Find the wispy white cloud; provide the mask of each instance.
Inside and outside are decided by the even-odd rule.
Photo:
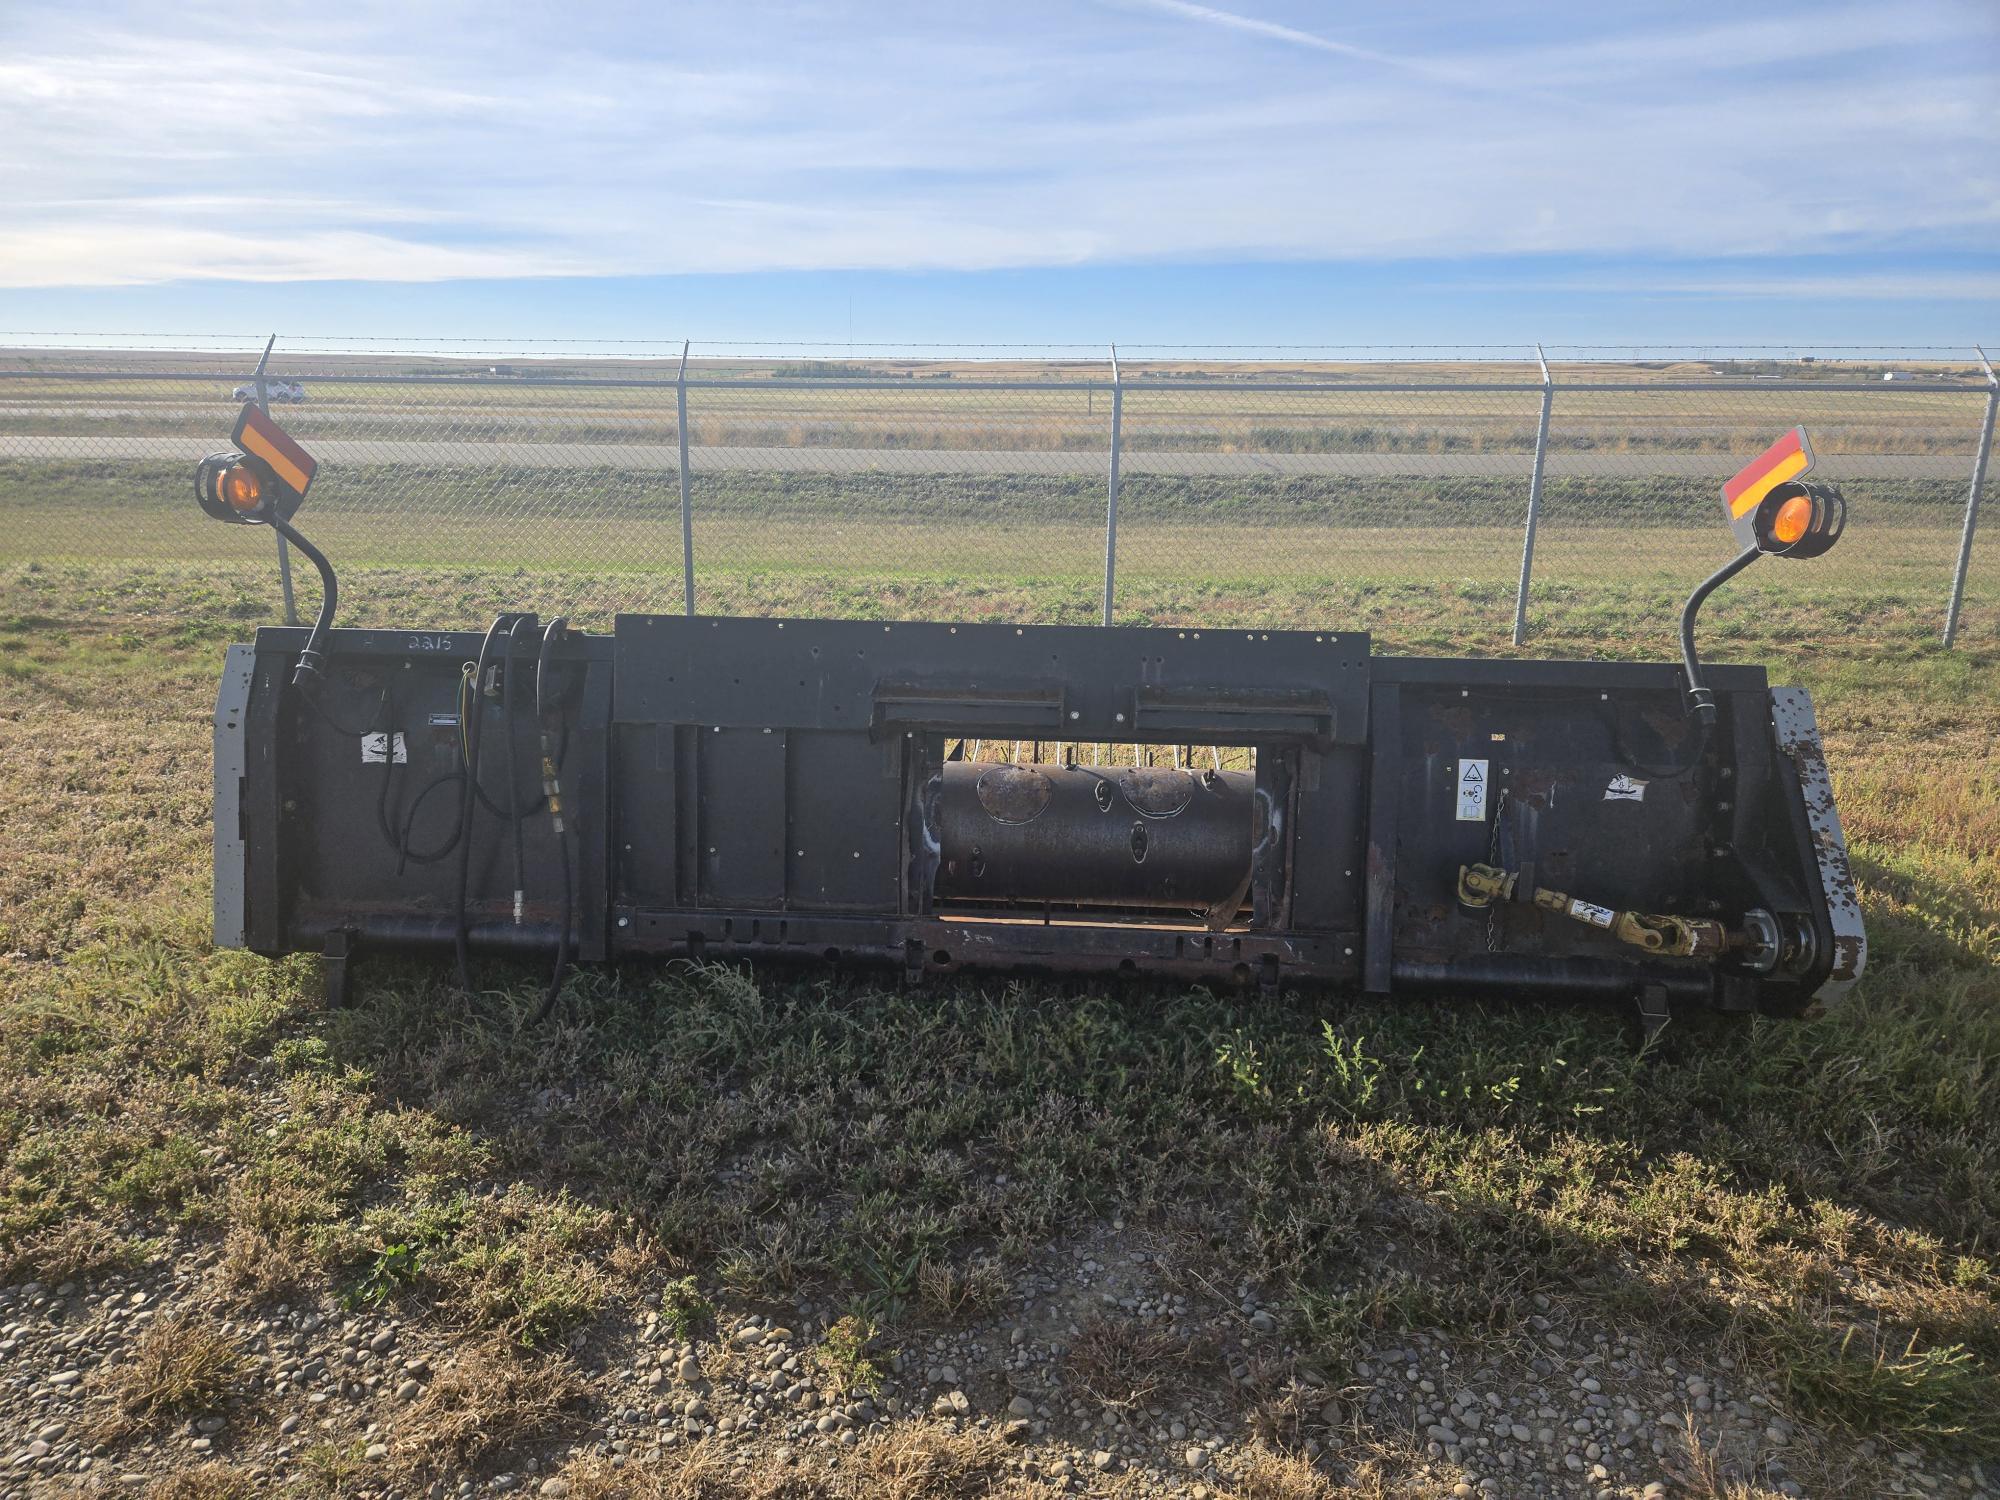
[[[1487,22],[1481,9],[1417,21],[1389,12],[1345,31],[1245,0],[1228,9],[1177,0],[1083,7],[1023,0],[1003,17],[896,0],[752,11],[719,2],[677,8],[670,28],[636,3],[562,12],[501,0],[436,10],[377,1],[276,15],[201,3],[169,10],[118,0],[80,11],[51,0],[21,0],[0,19],[0,286],[117,285],[190,278],[398,280],[826,268],[975,268],[1127,261],[1572,255],[1746,257],[1894,247],[1916,254],[1986,245],[2000,222],[2000,127],[1992,110],[2000,23],[1989,10],[1946,0],[1725,22],[1623,22],[1620,11],[1578,7],[1531,28]]]
[[[1700,274],[1664,270],[1656,274],[1526,277],[1500,282],[1461,281],[1452,284],[1458,291],[1569,292],[1712,299],[1847,301],[2000,301],[2000,271],[1903,272],[1871,271],[1771,274],[1720,273]]]

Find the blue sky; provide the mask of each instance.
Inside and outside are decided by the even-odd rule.
[[[0,27],[0,330],[162,334],[270,329],[315,336],[1185,344],[1620,342],[2000,343],[2000,8],[1985,0],[1765,7],[1410,2],[1392,6],[1168,0],[898,4],[370,4],[289,7],[6,0]]]

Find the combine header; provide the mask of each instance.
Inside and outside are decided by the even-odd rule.
[[[1799,482],[1811,453],[1797,431],[1725,487],[1724,510],[1744,549],[1687,602],[1680,664],[1375,657],[1362,633],[619,615],[608,637],[510,612],[478,631],[333,629],[333,568],[291,523],[313,475],[311,459],[252,405],[237,424],[237,451],[203,461],[196,494],[211,515],[276,528],[320,570],[324,604],[313,628],[266,628],[229,651],[215,719],[216,941],[265,953],[321,951],[336,996],[355,952],[370,945],[455,950],[463,979],[472,952],[552,958],[551,1005],[572,962],[664,957],[876,962],[922,976],[968,969],[1153,976],[1214,985],[1336,984],[1379,994],[1560,996],[1635,1004],[1650,1030],[1679,1005],[1791,1015],[1842,994],[1860,974],[1866,949],[1810,699],[1750,666],[1703,667],[1694,648],[1695,615],[1709,592],[1763,555],[1816,556],[1837,541],[1845,510],[1837,492]]]

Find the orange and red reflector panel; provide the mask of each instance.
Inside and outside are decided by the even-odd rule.
[[[1724,485],[1724,498],[1731,520],[1738,520],[1750,514],[1777,485],[1798,478],[1812,467],[1813,456],[1805,430],[1800,426],[1783,436]]]
[[[288,434],[254,403],[245,403],[231,438],[239,449],[263,462],[277,480],[296,497],[295,501],[303,500],[316,472],[317,462]]]
[[[1793,428],[1745,465],[1722,489],[1722,513],[1741,548],[1757,548],[1762,552],[1786,552],[1816,529],[1824,530],[1807,486],[1797,481],[1812,465],[1812,442],[1806,438],[1806,428]]]

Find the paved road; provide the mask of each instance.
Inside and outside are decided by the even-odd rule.
[[[1102,476],[1108,459],[1102,452],[933,450],[697,445],[690,449],[690,466],[696,472],[745,471],[983,475]],[[1272,476],[1526,478],[1531,462],[1528,454],[1146,452],[1127,449],[1121,456],[1122,474],[1237,477]],[[309,450],[325,465],[404,463],[446,468],[675,470],[678,450],[668,445],[634,444],[408,441],[323,439],[309,442]],[[0,458],[194,460],[227,444],[210,438],[0,434]],[[1729,455],[1707,453],[1550,452],[1550,477],[1682,477],[1722,481],[1734,469]],[[1951,455],[1870,454],[1826,456],[1817,471],[1829,478],[1957,478],[1971,463]]]

